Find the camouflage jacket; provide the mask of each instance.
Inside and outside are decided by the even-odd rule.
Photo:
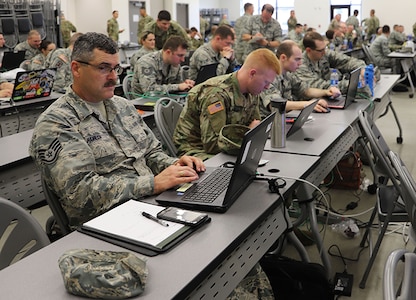
[[[119,26],[118,21],[114,18],[112,18],[107,21],[107,30],[108,36],[116,42],[118,42],[119,38]]]
[[[53,88],[53,90],[61,92],[65,90],[69,86],[72,84],[73,79],[70,65],[71,61],[71,57],[72,51],[70,48],[59,48],[49,53],[46,58],[45,64],[45,68],[56,68],[57,70],[56,76]]]
[[[29,151],[39,168],[48,185],[59,197],[72,227],[79,225],[107,210],[118,203],[131,199],[136,199],[153,194],[154,186],[154,176],[177,160],[166,155],[163,151],[160,143],[144,122],[133,105],[123,98],[116,96],[103,101],[106,110],[107,118],[102,115],[98,109],[88,104],[84,101],[69,88],[67,93],[54,102],[39,118],[36,124],[31,142]]]
[[[20,43],[15,46],[14,51],[25,51],[25,60],[29,60],[31,59],[38,54],[42,53],[41,52],[39,49],[31,47],[27,41],[25,41]]]
[[[245,49],[247,46],[248,42],[242,40],[242,35],[244,28],[247,26],[248,20],[253,16],[249,14],[244,14],[243,16],[239,17],[236,21],[234,26],[235,34],[235,44],[234,48],[236,55],[237,59],[240,60],[245,51]]]
[[[71,36],[71,32],[76,32],[77,30],[76,28],[70,21],[66,20],[62,20],[61,23],[60,30],[61,28],[62,37],[64,44],[65,47],[68,47]]]
[[[182,82],[180,66],[176,67],[164,63],[162,58],[163,50],[158,51],[147,54],[141,57],[137,62],[134,69],[134,75],[132,85],[134,93],[141,94],[152,91],[167,93],[179,90],[178,84]]]
[[[303,53],[302,64],[295,73],[301,80],[306,82],[311,87],[323,89],[328,89],[330,86],[330,77],[331,69],[337,69],[341,75],[348,74],[352,71],[358,68],[364,68],[366,65],[364,61],[346,55],[339,52],[333,51],[327,49],[325,55],[316,63],[312,62],[309,58],[306,51]],[[342,93],[346,92],[348,84],[348,79],[339,76],[339,88]]]
[[[259,97],[251,95],[243,95],[240,91],[239,85],[236,76],[236,71],[235,73],[215,77],[208,80],[203,83],[196,86],[189,91],[187,101],[178,121],[174,134],[173,139],[180,155],[191,155],[206,159],[222,151],[218,145],[218,138],[222,127],[227,124],[238,124],[247,126],[255,119],[260,119],[259,108]]]
[[[298,23],[297,20],[297,18],[291,17],[290,16],[287,22],[288,26],[288,31],[293,30],[296,28],[296,24]]]
[[[140,41],[141,35],[145,30],[144,31],[146,24],[147,24],[153,21],[153,18],[151,16],[147,15],[145,17],[141,17],[138,23],[137,35],[138,41]]]
[[[134,70],[135,65],[140,58],[146,54],[151,53],[156,51],[158,50],[150,50],[144,47],[141,47],[139,50],[134,53],[130,59],[131,70]]]
[[[230,61],[223,57],[212,48],[211,43],[207,43],[197,49],[192,55],[190,60],[190,64],[189,79],[196,80],[198,73],[202,66],[215,63],[218,63],[216,74],[217,76],[226,74],[228,69],[230,68],[232,69],[237,64],[235,60]]]
[[[188,43],[190,47],[191,41],[185,30],[176,22],[172,20],[170,26],[167,31],[162,31],[157,25],[156,20],[154,20],[148,23],[147,23],[144,29],[145,31],[149,31],[155,34],[155,41],[156,49],[160,50],[161,49],[162,49],[164,44],[169,37],[173,35],[180,36],[186,40],[187,40]]]
[[[29,70],[36,70],[43,69],[45,64],[46,58],[42,53],[38,54],[30,60]]]

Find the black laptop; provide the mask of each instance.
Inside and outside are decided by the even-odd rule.
[[[275,112],[268,116],[258,125],[247,132],[244,137],[237,159],[233,168],[220,167],[214,168],[209,168],[200,176],[199,180],[192,183],[182,185],[164,192],[156,197],[156,201],[166,206],[175,206],[190,209],[206,211],[225,212],[236,200],[256,176],[257,168],[263,152],[266,141],[270,133],[275,113]],[[211,192],[206,192],[206,187],[211,188]]]
[[[210,64],[202,66],[198,72],[197,77],[195,81],[195,84],[199,84],[213,77],[217,76],[217,69],[218,63],[212,63],[214,64]]]
[[[293,118],[294,122],[287,122],[286,120],[286,128],[285,126],[286,132],[286,137],[289,137],[299,130],[307,121],[309,117],[313,111],[318,99],[315,100],[301,110],[298,116],[297,116]]]
[[[361,68],[357,68],[350,73],[350,76],[346,95],[342,95],[338,97],[333,99],[331,98],[326,98],[326,99],[328,103],[328,107],[332,109],[343,109],[347,108],[350,104],[354,102],[357,93],[359,80],[360,76]]]
[[[3,58],[1,64],[1,70],[4,71],[12,70],[20,67],[20,65],[25,59],[25,51],[15,51],[17,52],[11,51],[5,51],[3,55]]]

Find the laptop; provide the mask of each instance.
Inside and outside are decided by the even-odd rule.
[[[12,95],[10,98],[0,98],[0,100],[7,101],[16,101],[27,100],[36,98],[40,98],[50,96],[53,86],[56,75],[56,68],[52,68],[50,69],[46,69],[27,71],[18,72],[15,79]]]
[[[19,68],[20,64],[25,60],[25,51],[15,51],[17,52],[11,51],[6,51],[4,52],[3,53],[3,58],[1,64],[1,69],[2,71],[6,71],[14,69]]]
[[[308,105],[302,109],[297,117],[293,118],[293,123],[288,123],[287,119],[286,121],[286,128],[285,126],[286,132],[286,137],[289,137],[299,130],[306,122],[313,111],[318,99],[315,100]]]
[[[357,68],[350,73],[350,76],[346,95],[342,95],[334,99],[329,98],[326,98],[328,105],[329,108],[339,109],[343,109],[347,108],[350,104],[354,102],[357,92],[361,68]]]
[[[224,212],[231,206],[256,176],[257,168],[262,155],[265,144],[271,130],[275,112],[268,116],[258,125],[247,132],[244,137],[234,168],[219,167],[215,168],[208,168],[205,172],[200,174],[200,178],[196,181],[176,188],[165,191],[156,197],[156,201],[161,204],[167,206],[173,206],[205,211]],[[214,193],[204,196],[203,191],[208,185],[214,189]]]
[[[202,66],[198,72],[197,77],[195,81],[195,84],[199,84],[213,77],[217,76],[217,69],[218,63],[212,63],[214,64],[210,64]]]

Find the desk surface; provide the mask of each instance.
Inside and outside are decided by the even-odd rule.
[[[4,137],[0,137],[0,147],[2,155],[0,155],[0,168],[19,161],[29,158],[29,154],[28,150],[31,139],[33,133],[33,129],[25,131],[19,133]]]
[[[400,52],[394,51],[389,54],[388,53],[388,57],[395,58],[414,58],[416,56],[416,52]]]
[[[137,299],[170,299],[175,298],[182,299],[204,281],[206,277],[214,271],[222,267],[223,261],[227,261],[234,250],[238,249],[240,244],[251,237],[251,232],[255,231],[263,220],[267,218],[269,212],[280,208],[281,202],[277,200],[277,194],[269,193],[267,181],[254,181],[225,214],[209,213],[213,221],[168,252],[148,259],[149,277],[145,292]],[[119,247],[77,232],[74,232],[0,272],[0,290],[11,299],[72,299],[77,298],[67,293],[64,287],[57,260],[64,251],[74,248],[86,248],[123,251]],[[278,165],[281,173],[291,177],[301,177],[317,162],[318,158],[310,156],[298,156],[281,153],[272,157],[272,153],[265,153],[274,162],[270,166]],[[240,262],[243,268],[248,272],[255,263],[245,259]],[[219,160],[208,161],[207,165],[215,165],[219,162],[229,161],[230,157],[225,156]],[[254,247],[252,251],[261,256],[268,250]],[[234,286],[220,287],[228,292],[232,290]],[[227,275],[227,280],[232,280],[231,276]],[[283,231],[285,226],[278,227]],[[286,221],[280,220],[284,226]]]
[[[45,103],[52,102],[59,98],[59,97],[63,95],[63,94],[52,92],[50,96],[47,97],[37,98],[32,99],[28,100],[15,101],[13,105],[8,102],[2,102],[0,105],[0,112],[3,110],[8,110],[21,107],[28,106],[40,105]]]

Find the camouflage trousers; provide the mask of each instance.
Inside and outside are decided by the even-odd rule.
[[[275,300],[274,296],[273,291],[267,276],[258,262],[253,268],[247,275],[239,284],[227,298],[227,300],[255,300],[259,299],[264,300]]]

